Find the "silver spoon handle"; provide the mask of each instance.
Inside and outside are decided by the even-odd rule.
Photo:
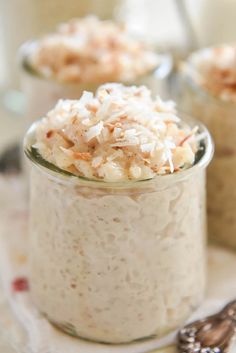
[[[236,301],[233,301],[228,304],[218,313],[201,320],[198,320],[192,323],[187,325],[180,330],[177,336],[177,343],[178,349],[180,353],[227,353],[233,341],[236,337]]]

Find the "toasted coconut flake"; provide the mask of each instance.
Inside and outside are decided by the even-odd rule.
[[[194,162],[194,158],[199,146],[200,136],[205,137],[197,133],[197,127],[192,129],[181,121],[176,115],[175,109],[169,102],[165,103],[158,98],[153,101],[150,91],[144,87],[126,87],[119,84],[106,84],[98,89],[95,98],[86,92],[79,101],[60,101],[52,111],[38,124],[36,132],[36,145],[43,158],[61,168],[89,178],[98,178],[107,181],[113,181],[149,179],[158,174],[162,175],[176,172],[183,168],[189,168]],[[98,102],[95,110],[88,112],[87,108],[94,100]],[[176,117],[170,122],[164,118],[168,117]],[[155,109],[158,104],[159,110]],[[108,120],[113,119],[112,123]]]
[[[139,139],[134,137],[127,140],[122,140],[117,142],[113,144],[111,144],[111,147],[123,147],[134,146],[139,145]]]
[[[74,152],[73,155],[75,159],[79,159],[84,160],[86,161],[91,159],[92,157],[92,155],[88,152]]]
[[[198,127],[197,126],[193,128],[188,135],[183,138],[179,143],[179,146],[181,146],[188,140],[193,136],[195,135],[198,130]]]
[[[81,121],[82,124],[86,126],[90,126],[91,124],[91,122],[89,118],[85,118],[85,119]]]
[[[168,158],[167,158],[169,163],[170,169],[170,173],[173,173],[174,171],[174,167],[172,159],[172,154],[170,151],[168,154]]]
[[[133,37],[126,29],[111,21],[101,21],[93,16],[89,16],[82,19],[75,19],[60,26],[55,33],[49,34],[38,41],[36,47],[31,55],[31,65],[42,74],[46,77],[52,77],[64,82],[88,83],[112,81],[131,82],[140,76],[150,72],[158,66],[160,62],[160,57],[150,48],[141,41]],[[91,93],[85,92],[83,98],[83,102],[90,100]],[[100,93],[99,100],[104,99],[109,92],[105,90]]]
[[[131,179],[140,179],[141,175],[142,175],[142,171],[141,167],[135,164],[134,164],[130,167],[129,171]]]
[[[104,164],[100,167],[98,172],[100,177],[104,179],[106,181],[111,181],[115,182],[117,181],[124,180],[124,176],[125,177],[123,168],[120,167],[120,165],[114,162],[110,162]]]
[[[103,161],[103,157],[102,156],[98,156],[94,158],[93,159],[91,163],[92,167],[96,169],[97,168],[101,165]]]
[[[124,156],[124,155],[123,151],[119,149],[120,150],[116,150],[114,153],[107,157],[107,161],[109,161],[109,162],[114,160],[120,158],[122,159]]]
[[[227,44],[219,46],[207,48],[196,52],[190,55],[186,63],[182,64],[182,71],[186,74],[191,77],[191,79],[201,86],[211,94],[225,101],[236,101],[236,43],[230,44],[232,45]]]
[[[145,153],[145,152],[150,153],[154,151],[155,146],[155,142],[151,142],[153,143],[147,143],[143,144],[139,147],[142,149],[140,150]]]
[[[95,137],[99,136],[103,128],[103,123],[101,120],[99,123],[91,127],[85,134],[85,138],[87,142],[94,138]]]
[[[118,127],[115,127],[113,133],[114,138],[117,139],[121,137],[122,128]]]
[[[80,176],[82,174],[84,176],[88,178],[94,178],[94,173],[92,168],[90,164],[86,160],[80,159],[75,162],[74,165],[78,171]]]
[[[92,92],[84,91],[80,99],[81,106],[82,105],[84,105],[87,109],[86,104],[89,103],[93,98],[93,94]]]

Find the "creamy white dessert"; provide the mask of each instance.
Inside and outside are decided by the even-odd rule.
[[[95,96],[86,91],[79,101],[62,101],[43,119],[33,125],[26,136],[25,145],[26,153],[33,164],[31,179],[31,257],[30,261],[32,298],[39,309],[55,324],[70,334],[97,341],[112,343],[122,343],[156,335],[161,336],[182,324],[203,299],[206,279],[205,257],[205,168],[211,159],[212,147],[209,135],[201,125],[197,131],[195,124],[184,123],[176,114],[172,102],[163,102],[160,98],[152,99],[146,87],[125,87],[121,85],[107,84],[99,88]]]
[[[1,60],[1,85],[14,88],[18,88],[19,84],[18,79],[18,75],[16,63],[16,56],[19,46],[30,36],[37,36],[50,30],[58,23],[63,20],[78,16],[85,16],[90,13],[94,13],[103,18],[113,18],[116,14],[120,12],[120,6],[123,1],[117,0],[100,0],[96,1],[92,0],[81,1],[73,0],[56,0],[48,0],[44,1],[32,0],[24,0],[24,4],[17,1],[19,0],[13,0],[1,7],[1,22],[2,26],[1,43],[1,51],[4,56]],[[22,6],[24,9],[22,12]]]
[[[125,26],[111,21],[103,21],[93,16],[75,19],[60,25],[56,31],[24,46],[21,51],[22,86],[28,100],[28,116],[42,116],[56,104],[57,100],[61,98],[78,99],[84,90],[95,91],[100,84],[107,82],[120,82],[132,84],[146,84],[163,93],[167,84],[166,79],[170,73],[172,64],[169,55],[157,54],[153,47],[131,35]]]
[[[197,85],[201,87],[211,95],[223,101],[236,102],[236,45],[228,45],[230,44],[216,47],[210,47],[194,53],[190,55],[186,64],[183,64],[183,69]]]
[[[32,68],[45,77],[54,78],[62,82],[76,83],[87,82],[85,83],[105,82],[110,80],[114,81],[131,82],[144,75],[157,67],[159,63],[159,56],[143,42],[134,38],[130,34],[126,29],[124,25],[119,25],[112,21],[102,21],[92,16],[81,19],[75,19],[60,25],[55,33],[49,34],[37,42],[37,44],[29,59]]]
[[[41,121],[36,130],[36,142],[35,146],[44,159],[63,169],[78,175],[93,179],[101,179],[105,181],[120,181],[152,178],[157,174],[165,174],[187,168],[193,164],[195,159],[195,154],[199,148],[196,135],[198,126],[191,128],[186,124],[180,124],[180,119],[176,114],[173,102],[164,102],[158,97],[153,101],[150,91],[145,86],[135,87],[137,86],[126,87],[119,84],[106,84],[99,88],[95,96],[90,92],[84,92],[80,100],[71,101],[69,100],[59,101],[55,108]]]
[[[235,213],[236,207],[236,197],[233,192],[236,175],[236,150],[235,146],[236,130],[236,45],[221,45],[223,46],[205,49],[191,55],[182,68],[182,84],[181,105],[189,114],[193,114],[207,126],[212,134],[215,142],[215,155],[208,172],[208,204],[209,230],[210,236],[213,240],[236,249],[236,237],[235,239],[236,227]]]

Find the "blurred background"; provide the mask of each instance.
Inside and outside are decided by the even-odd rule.
[[[54,29],[58,23],[62,22],[74,17],[80,17],[90,14],[94,14],[103,19],[111,18],[125,22],[131,31],[152,41],[161,49],[171,52],[177,62],[190,51],[196,48],[222,42],[234,41],[236,26],[235,18],[236,0],[100,0],[0,0],[0,111],[1,115],[0,122],[0,155],[21,138],[24,128],[24,96],[20,93],[19,76],[17,62],[17,52],[21,44],[29,39],[37,37]]]

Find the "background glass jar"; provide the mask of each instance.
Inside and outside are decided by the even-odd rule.
[[[0,0],[0,16],[1,26],[0,30],[2,55],[4,60],[3,71],[5,78],[7,86],[16,89],[18,85],[18,80],[17,69],[15,59],[18,48],[31,36],[40,36],[50,31],[57,26],[58,23],[66,22],[72,18],[79,17],[83,17],[89,14],[94,14],[102,19],[110,19],[115,17],[124,0],[88,0],[84,1],[70,0],[41,0],[40,2],[37,0],[12,0],[8,2]]]
[[[227,102],[211,95],[200,86],[184,71],[181,73],[180,82],[181,92],[179,98],[179,104],[183,110],[190,114],[193,114],[207,126],[214,139],[215,145],[215,152],[213,160],[208,170],[207,177],[208,182],[207,187],[208,216],[209,232],[210,239],[221,244],[236,249],[236,220],[235,216],[236,208],[236,194],[235,190],[236,170],[236,102]]]
[[[99,85],[105,82],[71,84],[69,83],[63,83],[56,80],[46,78],[32,68],[29,61],[30,55],[36,44],[37,43],[32,41],[25,44],[20,51],[20,59],[21,79],[22,89],[26,99],[26,105],[28,122],[32,121],[32,117],[38,118],[44,115],[53,107],[54,107],[58,99],[78,99],[84,90],[95,92]],[[139,77],[133,82],[122,82],[129,85],[132,84],[140,85],[145,84],[155,93],[159,94],[163,97],[167,96],[168,79],[172,69],[172,57],[168,54],[160,54],[160,62],[157,68],[146,74],[145,76]]]
[[[194,166],[184,171],[171,175],[160,176],[146,181],[118,183],[109,183],[77,177],[61,170],[42,159],[33,147],[36,123],[34,123],[25,137],[25,152],[31,163],[30,246],[31,294],[37,307],[51,322],[70,334],[96,341],[112,343],[128,342],[155,335],[161,336],[181,325],[203,299],[206,279],[205,258],[205,233],[206,229],[205,206],[205,169],[211,158],[213,150],[210,136],[204,127],[200,125],[200,129],[205,135],[204,141]]]

